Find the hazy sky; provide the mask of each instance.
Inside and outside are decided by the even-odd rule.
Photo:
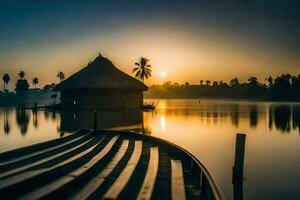
[[[110,58],[114,64],[122,70],[130,74],[134,62],[141,56],[149,58],[153,67],[153,77],[147,81],[148,84],[161,83],[168,80],[172,81],[198,83],[200,79],[221,80],[229,81],[233,77],[238,77],[243,80],[250,76],[256,76],[261,80],[268,75],[277,75],[283,73],[300,74],[300,5],[297,1],[269,0],[246,0],[242,2],[238,0],[225,1],[219,0],[178,1],[172,0],[137,0],[133,1],[119,0],[83,0],[79,1],[47,0],[10,0],[6,1],[0,0],[0,70],[1,76],[6,72],[10,74],[13,79],[9,87],[13,88],[18,70],[24,70],[30,80],[35,76],[39,78],[42,85],[48,82],[57,82],[56,73],[62,71],[69,75],[83,67],[100,52],[105,56]],[[161,76],[164,71],[167,77]]]

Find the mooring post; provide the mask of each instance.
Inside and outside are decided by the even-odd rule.
[[[235,159],[233,169],[232,181],[234,188],[234,198],[235,200],[239,200],[243,199],[243,176],[244,160],[245,146],[246,136],[247,135],[238,133],[236,136],[235,156]]]
[[[95,109],[94,114],[94,130],[97,130],[97,112]]]

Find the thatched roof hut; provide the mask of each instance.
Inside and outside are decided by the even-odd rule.
[[[148,89],[146,85],[115,67],[111,61],[100,54],[94,61],[90,63],[84,68],[71,76],[67,79],[61,83],[57,85],[56,90],[61,91],[79,89],[119,89],[119,90],[123,89],[127,90],[128,89],[133,90],[144,91]]]
[[[116,68],[110,60],[100,55],[93,61],[84,68],[71,76],[67,79],[56,86],[55,90],[61,92],[61,100],[62,106],[70,108],[111,108],[134,108],[142,106],[143,92],[149,88],[146,85],[134,78]]]

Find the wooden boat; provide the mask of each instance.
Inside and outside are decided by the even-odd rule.
[[[149,103],[144,103],[143,107],[142,105],[142,110],[146,112],[154,111],[155,110],[157,105],[153,104],[155,103],[147,104]]]
[[[115,199],[213,199],[222,199],[219,191],[205,167],[194,157],[186,151],[179,147],[166,141],[149,136],[130,132],[108,131],[103,130],[99,131],[81,130],[64,137],[38,144],[6,152],[0,154],[0,199]]]

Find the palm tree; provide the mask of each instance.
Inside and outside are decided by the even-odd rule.
[[[39,79],[37,78],[35,78],[32,80],[32,84],[36,87],[36,86],[39,82]]]
[[[57,76],[59,79],[61,83],[65,78],[65,74],[63,72],[59,72],[57,75]]]
[[[132,72],[135,73],[135,77],[143,82],[144,82],[144,80],[150,77],[151,77],[152,70],[151,69],[151,65],[148,64],[149,60],[147,58],[141,57],[139,60],[139,62],[136,62],[135,65],[136,67],[133,68]]]
[[[206,80],[205,82],[207,86],[209,86],[211,82],[210,80]]]
[[[23,80],[25,76],[25,72],[24,71],[20,71],[18,75],[20,79],[22,79]]]
[[[204,81],[205,80],[200,80],[200,85],[202,86]]]
[[[4,87],[4,91],[6,91],[6,87],[10,80],[11,80],[9,75],[8,74],[4,74],[3,77]]]

